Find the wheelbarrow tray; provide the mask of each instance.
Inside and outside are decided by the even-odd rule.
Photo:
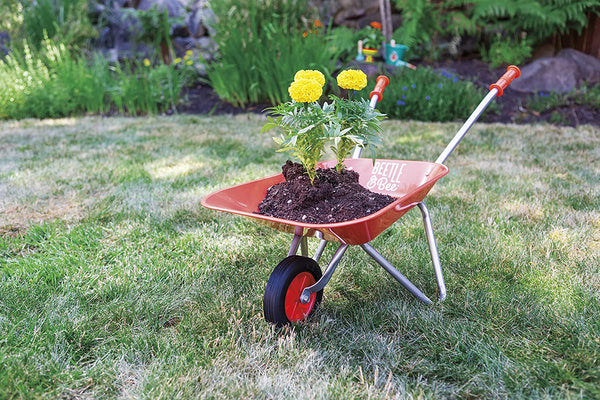
[[[319,224],[306,223],[258,214],[258,206],[265,198],[268,188],[285,180],[283,175],[279,174],[220,190],[203,198],[200,203],[207,208],[250,217],[278,230],[306,236],[315,236],[328,240],[350,245],[357,245],[368,243],[426,197],[436,181],[448,173],[448,168],[443,164],[421,161],[392,160],[356,158],[346,160],[345,165],[347,169],[356,171],[359,175],[359,183],[373,192],[384,194],[397,198],[394,202],[374,213],[364,217],[344,222]],[[336,164],[335,160],[319,162],[318,168],[333,168]]]

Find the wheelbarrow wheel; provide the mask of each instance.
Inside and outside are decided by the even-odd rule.
[[[311,286],[321,278],[322,273],[318,263],[311,258],[293,255],[285,258],[274,269],[267,283],[263,299],[264,317],[269,322],[279,326],[304,320],[317,308],[322,299],[323,291],[311,294],[309,302],[304,304],[299,300],[304,288]]]

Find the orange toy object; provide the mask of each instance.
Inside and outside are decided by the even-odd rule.
[[[321,302],[324,288],[331,278],[348,246],[358,245],[413,295],[421,301],[428,304],[433,302],[368,243],[376,237],[407,212],[417,206],[422,215],[440,301],[446,297],[446,289],[430,217],[424,199],[437,181],[448,173],[448,168],[443,164],[481,114],[494,98],[503,94],[506,87],[521,74],[516,66],[510,66],[507,71],[496,83],[491,85],[489,92],[434,162],[379,159],[375,160],[360,158],[360,147],[354,150],[353,158],[345,160],[345,167],[359,173],[359,183],[371,191],[396,197],[395,201],[382,209],[368,216],[345,222],[322,224],[310,224],[257,214],[259,203],[265,198],[268,188],[284,180],[283,174],[279,174],[220,190],[203,198],[200,204],[210,209],[246,216],[277,229],[294,235],[288,254],[274,269],[267,283],[263,299],[264,316],[267,321],[279,326],[305,320]],[[323,273],[318,263],[327,244],[332,242],[338,243],[338,247]],[[371,95],[370,107],[375,107],[389,81],[387,77],[380,76]],[[321,241],[313,258],[308,258],[307,237],[317,237]],[[319,168],[333,168],[336,164],[336,160],[318,163]],[[302,255],[295,255],[300,248]]]

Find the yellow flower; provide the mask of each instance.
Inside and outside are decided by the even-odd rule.
[[[146,58],[143,61],[144,66],[149,67],[151,64],[150,60]]]
[[[290,96],[294,101],[298,102],[307,103],[317,101],[321,97],[322,93],[322,85],[317,81],[313,79],[304,79],[300,78],[292,82],[288,89]]]
[[[188,58],[192,57],[193,55],[193,51],[191,50],[187,50],[185,54]]]
[[[188,60],[186,61],[186,65],[191,66],[189,65],[193,65],[193,60],[189,59],[191,60]]]
[[[323,74],[319,71],[317,70],[300,70],[294,75],[294,80],[305,79],[309,79],[316,80],[321,86],[322,87],[325,83],[325,78]]]
[[[178,57],[179,58],[175,58],[173,62],[176,65],[182,62],[182,59]]]
[[[367,84],[367,78],[365,73],[360,70],[347,70],[340,73],[337,78],[337,82],[339,87],[345,89],[362,90]]]

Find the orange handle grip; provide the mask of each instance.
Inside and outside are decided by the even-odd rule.
[[[519,68],[511,64],[507,69],[507,70],[501,78],[499,78],[497,82],[489,86],[489,90],[496,89],[498,92],[496,96],[498,97],[502,96],[505,88],[515,79],[519,77],[521,73]]]
[[[376,85],[374,89],[370,94],[370,98],[371,98],[375,95],[379,96],[378,97],[378,101],[381,101],[384,89],[389,84],[389,80],[386,76],[382,75],[378,76],[376,81]]]

